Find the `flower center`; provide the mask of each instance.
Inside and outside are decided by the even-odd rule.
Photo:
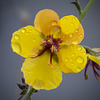
[[[52,62],[52,60],[53,54],[59,50],[59,44],[63,42],[62,41],[60,38],[55,38],[57,39],[53,38],[53,35],[48,35],[46,40],[43,41],[41,45],[43,48],[39,54],[35,56],[31,56],[31,58],[35,58],[41,55],[46,51],[49,51],[50,53],[50,59],[48,63],[51,67],[53,67]]]

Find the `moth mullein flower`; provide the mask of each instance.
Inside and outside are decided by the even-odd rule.
[[[83,39],[84,37],[84,32],[83,28],[78,19],[74,16],[73,15],[65,16],[60,19],[59,18],[58,14],[54,11],[49,9],[45,9],[38,12],[35,18],[34,25],[34,27],[30,25],[22,28],[15,32],[13,34],[11,42],[11,46],[14,52],[26,58],[22,66],[21,71],[23,72],[26,84],[30,85],[31,86],[37,90],[43,89],[48,90],[53,89],[58,87],[62,81],[62,72],[67,73],[77,73],[84,69],[85,66],[87,61],[87,57],[85,49],[82,46],[78,45]]]
[[[84,72],[85,79],[88,79],[87,70],[90,65],[92,68],[96,79],[100,82],[100,80],[97,78],[100,77],[100,75],[97,71],[97,70],[100,71],[100,58],[100,54],[99,55],[99,56],[95,56],[93,55],[87,54],[87,56],[89,60],[87,62],[85,69],[85,74]],[[97,52],[100,53],[100,52],[100,48],[94,48],[93,50]]]

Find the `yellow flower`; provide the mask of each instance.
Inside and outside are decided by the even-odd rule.
[[[11,46],[14,52],[26,58],[22,66],[21,71],[23,72],[25,79],[26,84],[27,84],[38,90],[41,89],[50,90],[58,87],[62,80],[62,71],[66,73],[70,73],[69,72],[73,73],[77,73],[81,71],[85,66],[87,61],[86,51],[85,50],[82,46],[78,45],[83,39],[84,37],[84,31],[82,26],[79,21],[75,16],[71,15],[62,17],[60,20],[58,14],[52,10],[48,9],[44,9],[37,13],[34,23],[34,27],[29,25],[29,26],[24,27],[13,33],[12,39],[11,42]]]
[[[96,79],[100,82],[100,80],[97,78],[100,77],[100,76],[96,70],[99,70],[100,72],[100,56],[99,51],[100,53],[100,48],[93,48],[93,53],[94,51],[98,53],[98,57],[96,54],[95,56],[91,54],[92,55],[88,54],[87,55],[88,59],[85,69],[85,74],[84,72],[85,79],[89,79],[88,78],[87,70],[90,65],[92,68]]]

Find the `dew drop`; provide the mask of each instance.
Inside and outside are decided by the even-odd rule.
[[[71,22],[71,26],[74,26],[73,22],[72,24]]]
[[[66,59],[65,62],[68,62],[68,59]]]
[[[78,50],[81,51],[83,49],[80,47],[78,47]]]
[[[71,34],[69,34],[69,37],[73,37],[73,35]]]
[[[76,54],[72,54],[71,57],[74,57],[75,55]]]
[[[78,41],[73,41],[72,44],[78,44]]]
[[[30,29],[29,32],[30,33],[33,31]]]
[[[86,55],[85,51],[83,54],[84,55]]]
[[[73,18],[73,22],[74,21],[77,19]]]
[[[13,37],[17,40],[21,38],[17,35],[16,35]]]
[[[74,60],[70,59],[71,62]]]
[[[73,64],[70,65],[73,66]]]
[[[56,21],[52,21],[52,26],[56,26],[57,24],[57,22]]]
[[[83,58],[79,56],[80,57],[77,57],[76,61],[78,62],[76,63],[82,64],[84,62]]]
[[[21,48],[19,44],[20,43],[12,43],[12,47],[14,52],[19,53],[21,52]]]
[[[26,31],[25,28],[21,28],[21,32],[24,33]]]
[[[76,33],[80,31],[78,30],[77,28],[75,31]]]
[[[29,35],[29,32],[27,32],[26,35]]]
[[[34,38],[32,38],[33,43],[36,39]]]
[[[64,18],[64,21],[67,21],[67,18]]]
[[[81,33],[80,37],[82,38],[83,36]]]
[[[78,72],[80,72],[81,68],[79,67],[77,67],[76,70]]]

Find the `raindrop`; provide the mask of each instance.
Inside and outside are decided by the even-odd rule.
[[[80,72],[81,68],[79,67],[77,67],[76,70],[78,72]]]
[[[71,57],[74,57],[75,55],[76,54],[72,54]]]
[[[21,28],[21,32],[24,33],[26,31],[25,28]]]
[[[80,37],[82,38],[83,36],[81,33]]]
[[[78,50],[81,51],[83,49],[80,47],[78,47]]]
[[[56,21],[52,21],[52,26],[56,26],[57,24],[57,22]]]
[[[64,21],[67,21],[67,18],[64,18]]]
[[[79,32],[78,28],[77,30],[76,28],[75,32]]]
[[[30,33],[33,31],[30,29],[29,32]]]
[[[86,55],[85,51],[83,54],[84,55]]]
[[[73,18],[73,22],[74,21],[77,19]]]
[[[73,41],[72,44],[78,44],[78,41]]]
[[[12,47],[14,52],[19,53],[21,52],[21,48],[19,43],[12,43]]]
[[[73,66],[73,64],[70,65]]]
[[[13,37],[17,40],[21,38],[17,35],[16,35]]]
[[[27,32],[26,35],[29,35],[29,32]]]
[[[83,58],[79,56],[80,57],[77,57],[76,61],[78,62],[76,63],[82,64],[84,62]]]
[[[35,38],[32,38],[33,43],[35,40]]]
[[[73,37],[73,35],[71,34],[69,34],[69,37]]]
[[[70,59],[71,62],[74,60]]]

